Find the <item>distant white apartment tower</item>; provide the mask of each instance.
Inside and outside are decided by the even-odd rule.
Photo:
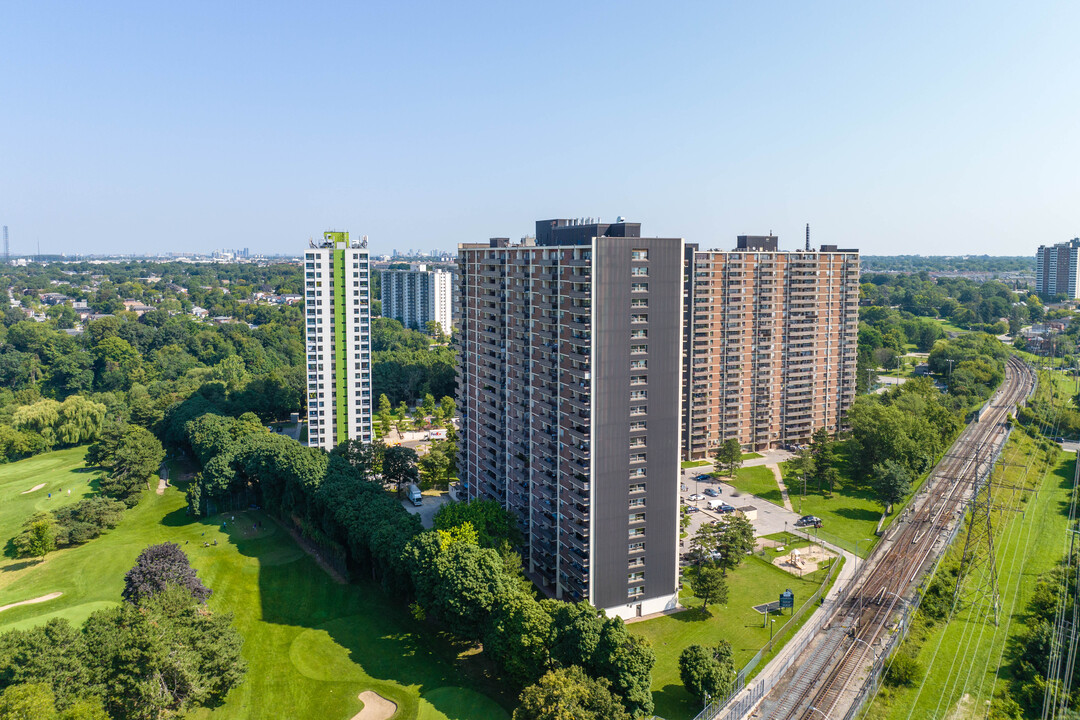
[[[1080,238],[1075,238],[1070,241],[1049,246],[1040,246],[1037,252],[1036,293],[1045,297],[1052,297],[1064,293],[1070,300],[1078,297],[1080,270]]]
[[[429,321],[437,321],[448,336],[451,332],[452,316],[452,306],[454,299],[454,274],[444,269],[429,269],[423,264],[413,264],[409,270],[386,270],[381,273],[382,316],[398,320],[405,326],[423,331]]]
[[[312,242],[305,254],[305,329],[307,368],[308,445],[329,450],[345,440],[356,438],[369,442],[373,439],[371,385],[369,262],[366,240],[351,243],[347,232],[332,231],[324,233],[322,242]]]

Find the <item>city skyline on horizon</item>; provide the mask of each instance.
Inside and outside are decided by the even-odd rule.
[[[776,232],[787,247],[798,245],[809,221],[815,243],[857,247],[865,254],[1023,254],[1080,235],[1073,202],[1079,191],[1080,138],[1070,126],[1080,107],[1073,85],[1080,68],[1068,30],[1080,24],[1080,6],[1064,3],[933,6],[933,23],[912,7],[817,7],[695,6],[659,10],[648,3],[543,6],[321,5],[299,9],[277,1],[250,7],[158,6],[119,2],[95,8],[43,3],[0,7],[0,22],[12,30],[0,67],[5,110],[0,119],[0,225],[9,225],[14,253],[134,253],[148,246],[202,249],[245,246],[266,254],[291,253],[296,244],[329,228],[370,236],[374,253],[412,247],[454,250],[458,243],[529,234],[528,217],[627,216],[661,233],[723,250],[739,235]]]

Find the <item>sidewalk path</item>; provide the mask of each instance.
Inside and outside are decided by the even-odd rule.
[[[794,512],[793,507],[790,501],[788,491],[784,482],[783,481],[781,470],[777,464],[769,464],[765,466],[772,472],[775,479],[780,490],[784,507],[789,511]]]

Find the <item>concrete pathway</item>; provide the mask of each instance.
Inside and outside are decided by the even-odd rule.
[[[787,511],[794,512],[793,507],[790,501],[788,491],[784,482],[783,481],[781,470],[777,464],[770,464],[765,466],[772,472],[781,493],[783,504]]]

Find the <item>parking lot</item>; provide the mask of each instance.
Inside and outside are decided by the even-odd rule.
[[[682,504],[689,507],[695,507],[699,510],[691,513],[691,524],[687,530],[688,536],[681,541],[681,552],[688,550],[690,540],[703,523],[717,520],[722,516],[720,512],[707,509],[707,501],[711,499],[720,500],[740,510],[749,506],[756,509],[756,516],[751,519],[757,537],[796,529],[795,524],[802,515],[748,494],[738,494],[734,487],[716,479],[702,480],[694,479],[711,467],[684,469],[681,474],[680,499]],[[703,495],[706,488],[713,489],[719,493],[719,497],[696,501],[688,501],[689,496],[694,494]],[[814,529],[807,529],[812,535]]]

